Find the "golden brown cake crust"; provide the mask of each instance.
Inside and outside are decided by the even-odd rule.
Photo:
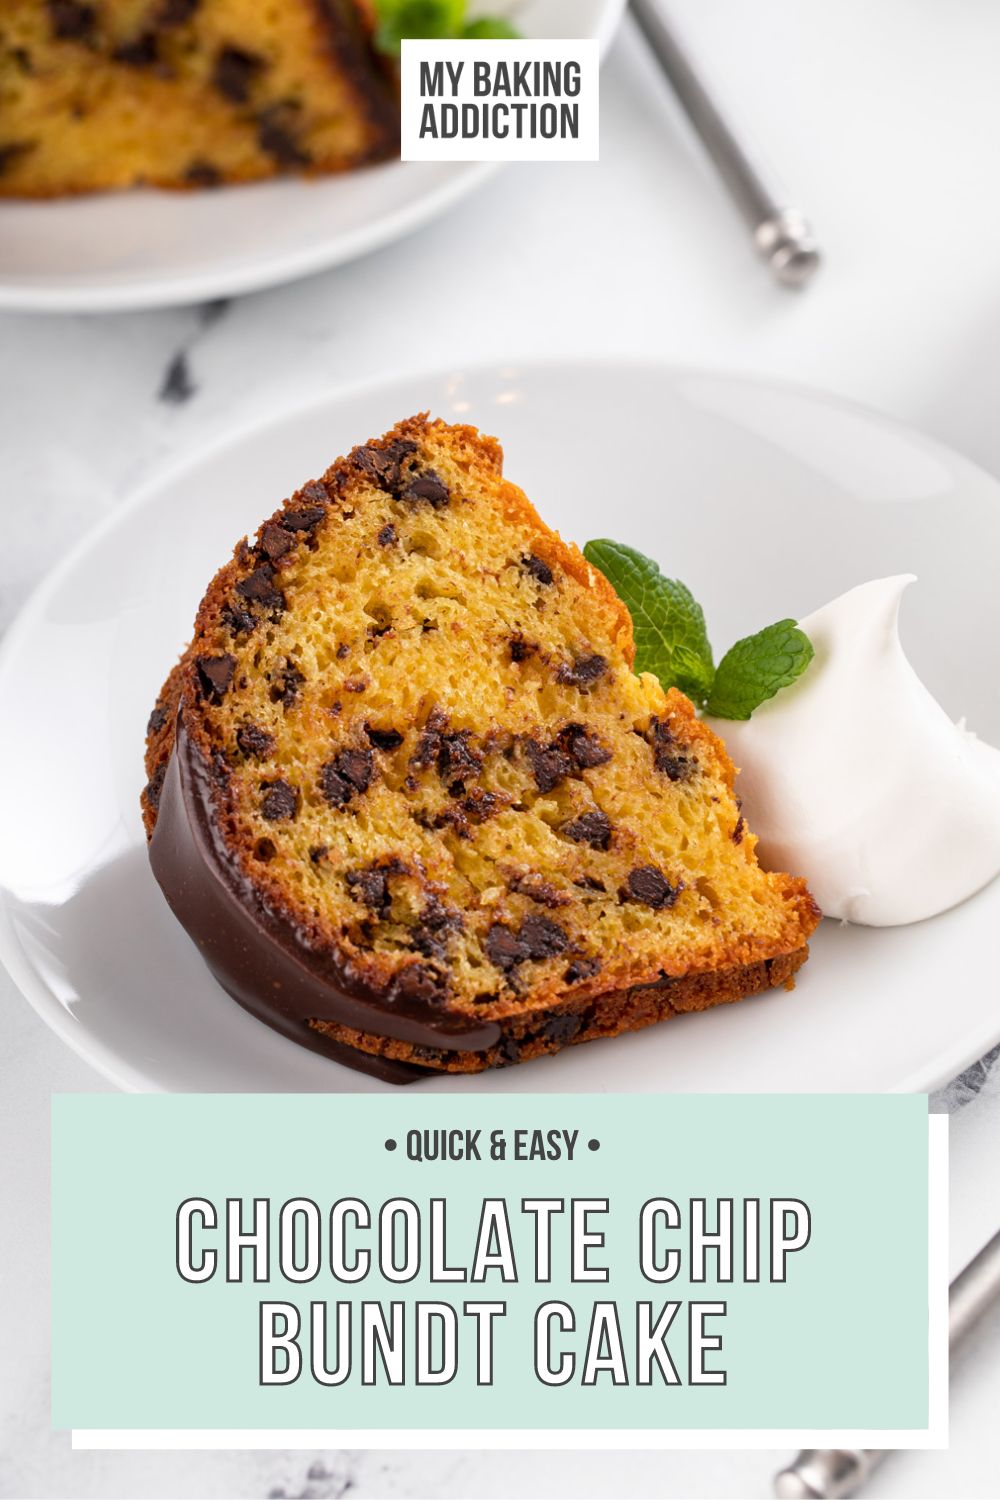
[[[418,416],[360,447],[286,502],[214,578],[198,613],[193,641],[165,685],[150,721],[143,812],[157,867],[156,825],[178,722],[184,724],[188,783],[197,780],[233,888],[266,926],[336,978],[338,993],[384,1009],[385,1024],[353,1023],[336,1005],[300,1012],[312,1035],[366,1054],[449,1071],[479,1071],[792,982],[820,914],[800,879],[761,872],[733,791],[734,769],[722,745],[682,694],[633,675],[632,619],[608,582],[540,519],[523,493],[502,477],[502,453],[494,438]],[[506,642],[471,620],[470,588],[498,601],[498,617],[518,621]],[[279,656],[293,623],[322,609],[332,612],[293,659]],[[430,638],[403,622],[416,578],[435,615]],[[469,667],[467,686],[448,678],[449,630]],[[371,590],[367,631],[351,633],[346,615]],[[246,1004],[244,980],[215,967],[225,985]]]
[[[481,1052],[457,1052],[404,1043],[324,1021],[312,1020],[310,1026],[333,1041],[377,1057],[411,1063],[436,1071],[473,1073],[533,1060],[583,1042],[609,1038],[645,1028],[681,1014],[698,1012],[719,1004],[730,1003],[779,987],[794,988],[794,976],[808,958],[808,944],[790,954],[766,961],[604,993],[587,1004],[577,1003],[533,1017],[530,1025],[512,1026],[494,1046]]]

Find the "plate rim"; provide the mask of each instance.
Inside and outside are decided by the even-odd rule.
[[[291,403],[270,415],[264,423],[251,417],[172,459],[140,483],[76,541],[69,550],[35,585],[0,640],[0,702],[4,702],[3,681],[35,622],[67,576],[99,546],[105,535],[117,529],[128,517],[154,500],[158,492],[253,436],[258,438],[290,422],[381,390],[421,381],[438,391],[448,379],[508,379],[523,372],[551,377],[566,371],[654,376],[673,382],[689,379],[723,381],[805,398],[885,427],[947,460],[948,465],[995,489],[1000,503],[1000,479],[965,454],[908,423],[857,400],[797,381],[715,367],[672,363],[652,357],[590,355],[586,357],[497,359],[476,363],[411,370],[333,385],[306,401]],[[55,997],[27,956],[14,930],[8,892],[0,885],[0,964],[43,1023],[102,1077],[126,1092],[164,1093],[172,1091],[83,1029],[72,1012]],[[929,1093],[953,1080],[1000,1041],[1000,1017],[986,1041],[958,1038],[946,1051],[891,1086],[889,1093]]]
[[[448,210],[510,163],[501,161],[455,162],[445,164],[454,168],[435,189],[412,202],[397,207],[349,233],[238,268],[154,274],[139,271],[130,282],[100,281],[53,286],[43,283],[18,285],[0,276],[0,311],[27,313],[110,313],[178,307],[275,288],[350,262],[406,237]],[[602,63],[622,21],[628,0],[597,0],[601,7],[590,39],[597,41]],[[297,182],[300,187],[324,186],[354,174],[334,174],[312,179],[270,179]],[[40,207],[46,200],[0,200],[0,207],[23,204]],[[114,194],[81,195],[82,202],[113,198]],[[267,184],[232,184],[225,192]],[[72,199],[58,198],[51,202],[64,204]],[[388,165],[410,165],[393,159]]]
[[[0,277],[0,310],[27,313],[115,313],[185,306],[275,288],[350,262],[409,235],[471,193],[506,164],[499,162],[452,163],[457,170],[426,195],[396,208],[351,233],[228,270],[223,267],[184,273],[139,274],[130,282],[99,282],[57,286],[36,285],[18,286]],[[325,186],[338,178],[304,179],[298,184],[306,189]],[[251,190],[263,184],[236,184],[232,191]]]

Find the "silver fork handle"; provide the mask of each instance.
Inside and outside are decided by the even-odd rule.
[[[801,288],[817,270],[821,259],[818,243],[804,215],[792,205],[771,172],[750,145],[745,132],[725,112],[717,97],[711,92],[686,43],[658,0],[632,0],[632,11],[642,33],[661,66],[692,125],[751,230],[756,246],[780,284]]]

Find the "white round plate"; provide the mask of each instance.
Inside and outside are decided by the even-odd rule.
[[[495,163],[404,163],[396,161],[354,172],[315,180],[285,179],[252,185],[188,192],[135,191],[37,202],[0,199],[0,310],[99,312],[175,305],[251,292],[338,265],[386,244],[419,227],[465,195],[495,169]],[[535,38],[592,37],[605,49],[614,33],[626,0],[493,0],[490,11],[509,14],[525,36]]]
[[[964,459],[919,435],[856,407],[795,388],[653,366],[597,363],[530,366],[413,377],[337,394],[218,445],[148,486],[69,557],[36,595],[11,631],[0,659],[0,956],[41,1016],[87,1060],[122,1087],[176,1091],[371,1091],[387,1087],[297,1046],[250,1017],[217,986],[162,898],[149,871],[138,809],[146,719],[164,676],[187,638],[203,588],[230,551],[289,492],[347,449],[419,410],[476,423],[503,440],[508,475],[525,488],[547,520],[577,542],[609,534],[653,555],[701,599],[717,647],[782,616],[800,617],[859,581],[912,570],[920,580],[906,594],[902,624],[907,651],[933,693],[989,740],[1000,742],[994,569],[1000,550],[1000,485]],[[995,952],[1000,909],[1000,880],[958,909],[915,926],[877,930],[823,922],[796,988],[679,1019],[631,1036],[570,1048],[554,1058],[481,1076],[428,1080],[417,1091],[876,1091],[928,1089],[951,1077],[1000,1039]]]

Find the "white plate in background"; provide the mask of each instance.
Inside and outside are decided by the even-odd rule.
[[[430,374],[343,392],[229,439],[149,484],[70,556],[30,601],[0,652],[0,957],[45,1022],[106,1076],[126,1088],[179,1091],[374,1091],[388,1087],[299,1047],[250,1017],[218,987],[164,902],[149,870],[138,809],[146,719],[167,670],[186,641],[201,594],[237,539],[340,453],[417,411],[474,422],[503,440],[508,475],[526,489],[547,521],[578,542],[609,534],[653,555],[701,599],[717,648],[774,619],[805,614],[859,581],[912,570],[919,577],[902,604],[903,641],[917,670],[950,713],[1000,744],[1000,645],[996,630],[996,559],[1000,552],[1000,484],[953,452],[878,415],[798,388],[637,364],[571,363]],[[823,922],[796,988],[686,1016],[633,1035],[571,1048],[556,1057],[472,1078],[433,1078],[414,1091],[912,1091],[938,1086],[1000,1039],[996,965],[1000,880],[959,908],[915,926],[876,930]]]
[[[195,191],[136,190],[39,201],[0,199],[0,310],[100,312],[183,304],[255,291],[344,263],[409,233],[455,203],[497,168],[492,162],[391,163],[316,179],[285,178],[254,184]],[[593,37],[608,47],[626,0],[495,0],[488,10],[510,14],[524,35],[532,38]]]

